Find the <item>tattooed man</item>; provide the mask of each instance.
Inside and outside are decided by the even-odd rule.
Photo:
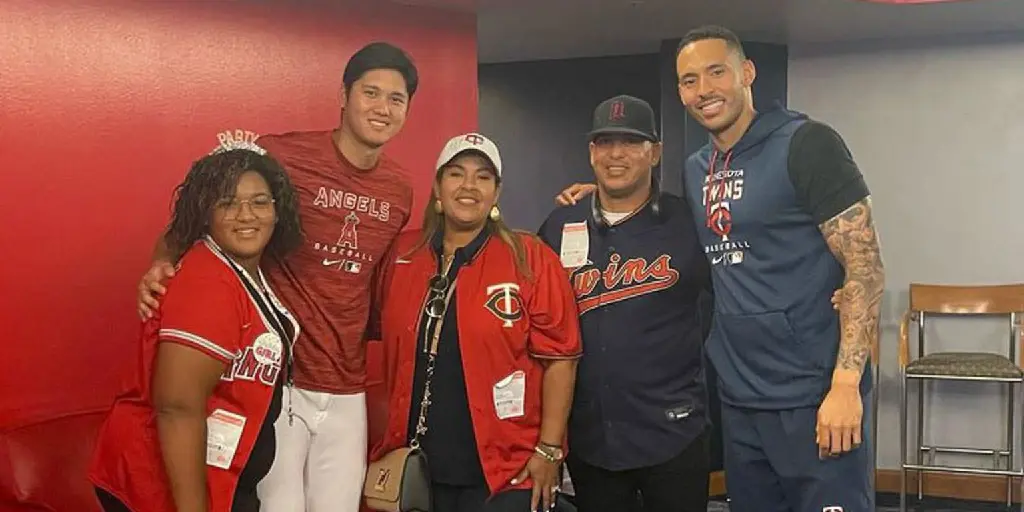
[[[726,481],[732,512],[874,512],[872,440],[868,438],[871,372],[865,370],[875,343],[884,276],[868,188],[842,137],[828,126],[780,106],[759,112],[754,109],[751,87],[757,73],[735,33],[713,25],[689,32],[678,45],[676,64],[680,97],[689,114],[710,132],[712,141],[687,159],[683,182],[712,271],[715,302],[715,318],[706,351],[719,376]],[[572,202],[591,192],[590,186],[577,184],[563,191],[558,202]],[[830,295],[840,288],[838,314],[831,308]]]

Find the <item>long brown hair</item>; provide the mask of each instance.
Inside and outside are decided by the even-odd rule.
[[[534,236],[531,232],[511,229],[500,217],[497,221],[488,216],[483,229],[496,236],[512,250],[517,270],[525,279],[532,281],[534,276],[527,260],[526,250],[520,236]],[[444,212],[438,212],[435,206],[439,199],[432,186],[429,199],[426,204],[421,229],[421,237],[405,256],[407,257],[430,243],[434,236],[444,228]],[[439,182],[442,174],[438,171],[435,181]],[[500,178],[496,186],[500,187]]]

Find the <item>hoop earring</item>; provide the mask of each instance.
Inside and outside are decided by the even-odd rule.
[[[441,202],[438,198],[438,200],[435,200],[434,207],[435,212],[439,214],[443,213],[443,207]]]
[[[491,220],[496,222],[500,220],[501,216],[499,208],[495,205],[491,209],[489,213],[489,216]]]

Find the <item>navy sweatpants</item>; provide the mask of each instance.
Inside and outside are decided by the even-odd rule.
[[[817,408],[771,411],[734,408],[723,403],[721,412],[726,483],[731,512],[875,512],[875,498],[871,480],[873,445],[871,434],[871,394],[863,397],[862,445],[838,457],[819,459],[815,437]]]

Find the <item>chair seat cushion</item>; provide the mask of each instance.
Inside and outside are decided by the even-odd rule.
[[[935,376],[1019,379],[1024,378],[1024,371],[1005,356],[992,353],[951,352],[942,352],[929,354],[914,361],[906,367],[907,376]]]

